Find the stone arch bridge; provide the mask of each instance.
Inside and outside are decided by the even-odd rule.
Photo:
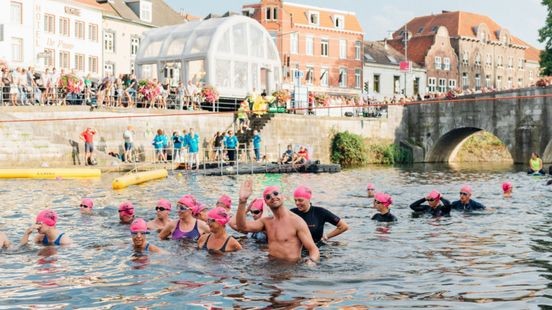
[[[482,130],[492,133],[506,145],[515,163],[527,163],[530,157],[531,152],[538,152],[546,163],[552,162],[552,87],[545,88],[528,88],[504,92],[466,96],[461,99],[411,104],[404,107],[401,125],[396,134],[396,139],[413,150],[414,162],[448,162],[450,157],[457,152],[463,141],[473,134]]]

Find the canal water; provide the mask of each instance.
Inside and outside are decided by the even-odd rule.
[[[191,193],[212,207],[220,194],[229,193],[236,202],[239,185],[247,176],[231,177],[212,177],[171,175],[166,179],[118,191],[111,190],[110,185],[115,175],[106,175],[100,180],[2,180],[0,191],[2,206],[0,227],[15,244],[33,221],[38,210],[45,207],[55,209],[60,216],[57,226],[75,241],[76,246],[64,248],[45,247],[34,245],[0,251],[0,308],[46,307],[51,308],[116,308],[145,307],[170,309],[188,307],[294,308],[324,307],[335,308],[357,306],[392,308],[422,307],[439,308],[532,309],[551,305],[552,241],[550,230],[552,193],[546,185],[546,178],[527,176],[519,166],[477,166],[424,165],[394,168],[374,167],[346,171],[336,174],[254,175],[255,194],[260,195],[264,186],[278,184],[289,197],[296,185],[307,184],[313,188],[315,205],[326,207],[349,223],[350,230],[321,249],[321,262],[315,267],[282,265],[268,260],[265,248],[247,240],[242,240],[244,251],[217,257],[197,250],[190,244],[154,240],[155,235],[149,235],[149,241],[167,250],[169,255],[134,256],[131,250],[129,228],[118,223],[117,206],[122,200],[134,201],[139,216],[153,219],[155,202],[160,198],[168,198],[174,203],[183,194]],[[434,189],[441,191],[447,199],[456,200],[462,183],[470,183],[474,190],[473,198],[487,206],[488,210],[478,214],[453,213],[451,218],[432,219],[427,217],[413,218],[408,205]],[[395,201],[391,212],[399,218],[397,223],[385,227],[370,220],[375,211],[370,200],[363,197],[367,182],[375,183],[377,189],[390,193]],[[95,216],[81,216],[79,211],[80,198],[85,196],[95,199]],[[501,183],[507,180],[514,182],[514,197],[509,199],[502,198]],[[293,207],[292,199],[287,199],[287,207]]]

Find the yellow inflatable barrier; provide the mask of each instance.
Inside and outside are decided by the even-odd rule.
[[[168,176],[168,171],[165,169],[160,169],[156,170],[149,171],[136,173],[123,176],[115,179],[112,183],[112,189],[122,189],[132,185],[140,184],[149,181],[157,179],[164,178]]]
[[[101,169],[75,168],[37,168],[35,169],[0,169],[0,178],[20,178],[43,179],[70,179],[93,178],[97,178],[101,177]]]

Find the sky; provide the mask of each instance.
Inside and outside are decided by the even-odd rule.
[[[454,11],[460,10],[489,16],[515,36],[538,48],[542,48],[545,46],[538,42],[538,29],[543,26],[546,18],[546,10],[541,4],[541,0],[382,0],[293,0],[289,2],[355,12],[363,27],[366,40],[380,40],[386,37],[390,31],[395,31],[406,22],[417,16],[422,16],[439,13],[443,10]],[[259,0],[164,0],[177,11],[182,11],[192,15],[204,17],[210,13],[222,14],[228,11],[241,12],[242,4],[259,3]]]

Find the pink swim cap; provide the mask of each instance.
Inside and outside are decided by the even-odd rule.
[[[266,201],[266,195],[271,194],[275,192],[279,192],[277,193],[281,194],[280,188],[276,186],[267,186],[263,192],[263,197]]]
[[[120,215],[125,216],[130,216],[134,215],[134,208],[133,204],[129,201],[125,201],[127,202],[122,202],[119,206],[119,211]]]
[[[263,211],[264,207],[264,200],[260,198],[255,198],[251,203],[249,207],[249,210],[256,210]]]
[[[373,183],[368,183],[366,189],[369,190],[375,190],[375,187]]]
[[[94,204],[92,199],[88,198],[84,198],[83,200],[82,198],[81,205],[87,206],[90,209],[92,209]]]
[[[166,209],[164,210],[171,210],[171,202],[166,199],[161,199],[157,202],[156,207],[162,207]]]
[[[190,194],[189,194],[182,196],[178,201],[178,203],[186,206],[190,208],[193,208],[197,203],[197,202],[194,196]]]
[[[208,218],[214,220],[221,225],[225,225],[230,221],[230,217],[225,209],[221,207],[218,207],[211,210],[207,213]]]
[[[434,190],[432,191],[428,194],[427,198],[432,199],[436,201],[439,201],[441,197],[441,195],[438,191]]]
[[[147,224],[145,220],[141,218],[137,218],[131,223],[130,227],[130,231],[134,233],[138,233],[138,232],[142,233],[146,233],[147,231]]]
[[[228,195],[224,194],[218,199],[218,203],[219,202],[226,206],[227,209],[231,209],[231,205],[232,201],[231,199]]]
[[[506,192],[512,189],[513,187],[512,183],[510,182],[505,182],[502,184],[502,188],[504,192]]]
[[[461,190],[460,188],[460,192],[469,193],[467,194],[472,194],[472,190],[471,186],[467,185],[462,185]]]
[[[192,207],[191,206],[191,211],[193,216],[197,216],[199,214],[204,210],[206,209],[206,206],[202,204],[198,203],[197,204]]]
[[[376,193],[374,197],[376,201],[380,202],[381,203],[386,207],[388,207],[392,204],[392,200],[391,196],[385,193]]]
[[[305,199],[310,200],[312,196],[312,192],[310,188],[306,186],[301,185],[296,188],[294,192],[294,198],[301,198]]]
[[[55,211],[47,209],[46,209],[39,212],[36,218],[36,223],[41,223],[51,227],[55,227],[58,217]]]

